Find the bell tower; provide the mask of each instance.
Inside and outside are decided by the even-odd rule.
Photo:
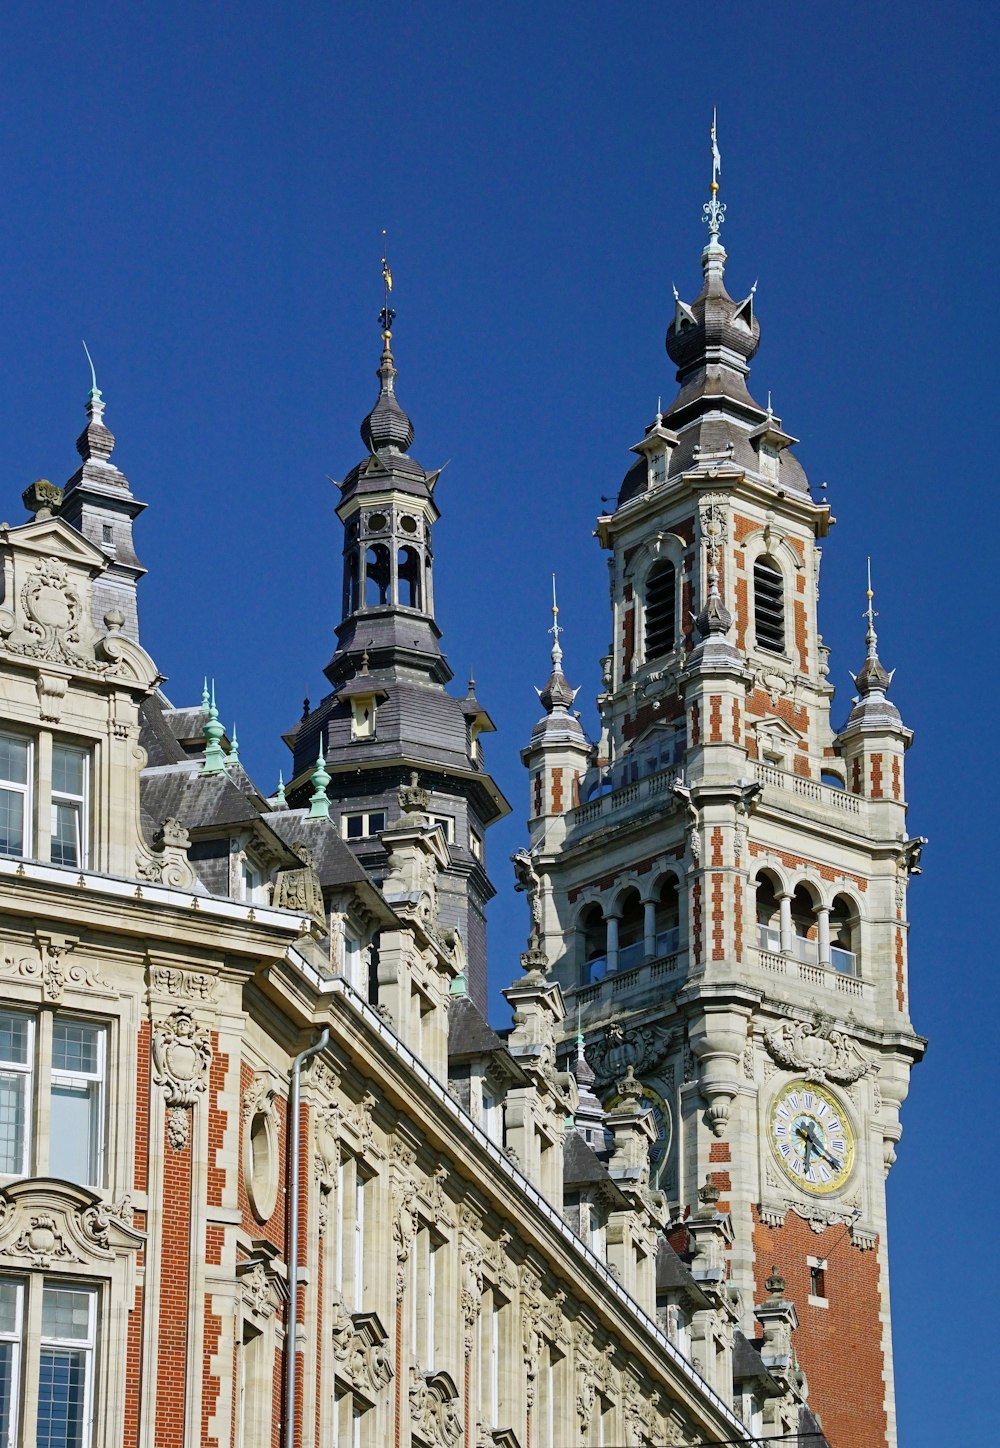
[[[440,879],[441,921],[462,934],[468,965],[468,993],[486,1010],[486,905],[496,892],[486,872],[485,835],[489,826],[510,811],[508,803],[484,766],[480,736],[495,729],[470,680],[465,697],[457,698],[445,688],[454,675],[441,650],[433,599],[433,528],[439,517],[435,492],[441,469],[429,472],[409,453],[415,428],[396,397],[397,372],[392,347],[391,275],[383,258],[385,301],[379,316],[382,346],[377,400],[359,429],[367,454],[342,480],[337,512],[344,529],[341,617],[336,627],[337,646],[324,672],[331,689],[314,707],[307,698],[299,724],[283,737],[294,753],[293,778],[286,794],[291,807],[313,803],[316,760],[323,759],[331,816],[356,855],[380,883],[385,878],[389,858],[380,836],[400,818],[399,789],[416,787],[429,792],[427,812],[440,829],[448,860]]]
[[[612,633],[598,705],[601,729],[589,763],[560,794],[561,820],[542,819],[532,782],[533,859],[543,883],[543,945],[567,1001],[566,1022],[579,1022],[604,1103],[631,1066],[658,1124],[652,1169],[679,1222],[696,1211],[707,1176],[733,1224],[726,1271],[745,1334],[754,1339],[778,1279],[798,1318],[793,1347],[829,1441],[869,1448],[895,1444],[885,1188],[911,1068],[924,1052],[908,1014],[906,894],[923,841],[907,838],[903,756],[912,738],[887,694],[890,678],[878,658],[869,587],[867,652],[851,711],[836,710],[817,612],[821,546],[833,521],[826,500],[816,500],[779,416],[751,396],[747,377],[761,338],[753,288],[738,302],[728,294],[715,129],[701,291],[689,304],[676,292],[666,343],[680,390],[636,445],[614,509],[598,519],[597,537],[609,556]],[[536,741],[523,757],[535,772],[544,761]]]

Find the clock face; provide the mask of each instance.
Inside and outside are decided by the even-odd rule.
[[[770,1111],[770,1137],[777,1161],[787,1176],[802,1190],[817,1195],[835,1192],[845,1185],[853,1168],[855,1149],[853,1132],[846,1113],[834,1095],[814,1082],[787,1083],[776,1095]]]

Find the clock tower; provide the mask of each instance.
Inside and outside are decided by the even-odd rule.
[[[539,727],[523,756],[530,775],[532,854],[543,883],[542,922],[545,952],[567,1000],[566,1025],[581,1029],[605,1106],[630,1068],[653,1112],[658,1135],[650,1171],[672,1206],[678,1244],[697,1247],[683,1223],[697,1214],[707,1178],[733,1228],[726,1269],[744,1334],[768,1341],[770,1314],[798,1320],[792,1347],[830,1442],[868,1448],[895,1444],[885,1185],[900,1135],[899,1110],[925,1042],[914,1033],[908,1010],[906,896],[924,842],[907,836],[903,756],[912,739],[888,693],[890,678],[879,659],[869,585],[866,650],[851,709],[836,709],[818,617],[821,546],[833,521],[826,500],[815,500],[782,420],[750,395],[747,376],[761,336],[753,289],[740,301],[727,292],[717,168],[713,166],[700,292],[690,304],[677,295],[666,341],[680,390],[639,439],[613,510],[598,519],[597,538],[610,557],[611,637],[598,704],[602,731],[585,764],[581,737]],[[564,714],[569,685],[541,696],[549,715]]]

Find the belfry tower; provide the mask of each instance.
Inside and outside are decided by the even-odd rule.
[[[434,616],[432,532],[439,515],[434,495],[441,469],[429,473],[408,452],[415,430],[397,398],[391,328],[396,314],[387,302],[392,279],[383,260],[386,295],[380,318],[382,340],[378,398],[360,427],[367,454],[342,481],[337,512],[344,526],[342,607],[335,651],[324,672],[332,688],[315,707],[306,702],[300,723],[284,737],[295,757],[287,799],[294,806],[316,799],[317,760],[323,761],[329,810],[352,849],[379,882],[385,876],[387,855],[379,837],[402,813],[397,792],[418,776],[420,788],[430,791],[429,813],[441,830],[449,859],[441,880],[441,919],[461,932],[466,955],[468,993],[486,1009],[485,906],[495,893],[485,869],[485,832],[510,806],[483,766],[480,735],[495,728],[476,696],[473,679],[463,699],[446,692],[453,674],[440,648],[441,633]]]
[[[566,998],[568,1024],[581,1023],[597,1088],[607,1105],[630,1067],[640,1082],[659,1129],[652,1169],[680,1224],[697,1210],[707,1176],[733,1231],[727,1271],[746,1335],[769,1340],[798,1321],[792,1342],[830,1442],[872,1448],[895,1443],[885,1184],[900,1134],[899,1110],[924,1043],[913,1031],[908,1012],[906,894],[922,842],[907,838],[903,760],[911,735],[887,695],[890,678],[879,660],[869,591],[867,657],[856,680],[858,700],[839,729],[831,716],[833,690],[817,615],[820,547],[832,521],[827,503],[815,500],[781,419],[751,396],[746,379],[761,336],[753,291],[736,302],[726,288],[715,130],[702,289],[690,304],[677,295],[665,347],[677,370],[678,394],[637,443],[614,510],[599,518],[597,537],[609,555],[613,620],[599,708],[602,734],[583,769],[581,738],[558,714],[571,694],[559,669],[543,698],[552,728],[538,728],[524,757],[530,773],[530,829],[535,867],[544,879],[544,946]]]

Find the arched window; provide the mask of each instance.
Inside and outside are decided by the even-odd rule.
[[[373,607],[386,604],[389,600],[390,574],[390,557],[388,549],[384,544],[374,544],[369,547],[366,554],[366,572],[365,607]]]
[[[644,952],[644,911],[641,899],[637,890],[633,888],[628,890],[621,898],[619,909],[618,950],[618,971],[627,971],[641,964]]]
[[[346,615],[352,613],[359,607],[359,563],[357,551],[352,548],[345,561],[344,611]]]
[[[860,974],[857,935],[856,913],[850,902],[843,896],[837,896],[831,909],[829,919],[831,965],[842,973],[855,976]]]
[[[675,648],[676,636],[675,619],[676,571],[673,563],[667,559],[658,563],[650,570],[646,585],[645,638],[645,658],[649,660],[669,653]]]
[[[587,909],[580,918],[578,929],[582,947],[582,976],[584,984],[595,983],[603,978],[607,970],[607,926],[599,905],[594,904]]]
[[[419,555],[415,549],[409,546],[400,547],[397,557],[397,569],[399,600],[401,606],[417,609],[421,608],[421,567]]]
[[[817,928],[814,901],[806,886],[798,885],[794,891],[791,902],[792,928],[793,934],[792,947],[795,958],[806,963],[817,964]]]
[[[781,949],[780,926],[780,909],[774,877],[768,874],[761,874],[756,881],[756,911],[758,927],[758,944],[760,949],[777,954]]]
[[[762,558],[755,563],[753,575],[754,585],[754,622],[757,647],[763,650],[780,654],[785,653],[784,584],[783,577],[780,571],[770,559]]]
[[[655,952],[656,958],[674,954],[680,949],[680,921],[678,888],[676,879],[672,876],[666,876],[660,884],[655,911],[656,939]]]

